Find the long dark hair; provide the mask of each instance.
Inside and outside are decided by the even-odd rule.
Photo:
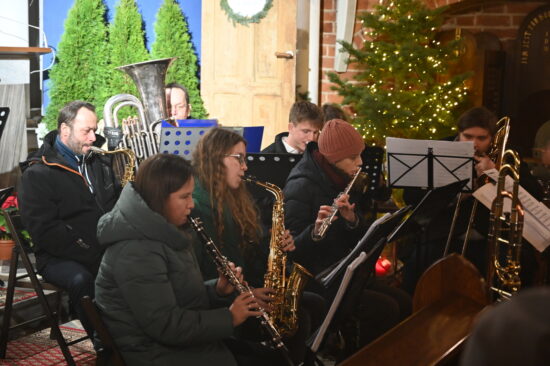
[[[214,128],[204,135],[197,145],[193,155],[193,167],[200,182],[208,193],[210,197],[214,220],[218,236],[221,241],[224,228],[223,219],[223,207],[228,207],[241,235],[245,241],[257,242],[259,238],[260,228],[257,221],[258,213],[250,195],[244,183],[236,190],[229,188],[226,181],[226,170],[223,160],[226,154],[230,153],[231,149],[240,142],[246,143],[243,137],[229,130],[218,128]]]
[[[190,180],[193,176],[193,170],[191,164],[184,158],[176,155],[168,154],[157,154],[148,158],[141,163],[138,170],[134,184],[134,188],[148,205],[150,209],[164,216],[165,203],[170,194],[178,190]]]

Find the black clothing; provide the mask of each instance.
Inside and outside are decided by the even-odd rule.
[[[283,132],[276,135],[275,140],[273,143],[261,151],[263,153],[288,153],[284,144],[282,140],[283,138],[288,136],[288,132]]]
[[[356,228],[349,229],[344,219],[340,218],[333,222],[324,239],[318,242],[313,241],[312,232],[319,209],[321,205],[332,205],[333,201],[343,189],[334,184],[313,157],[314,151],[318,151],[317,143],[310,142],[301,160],[293,169],[289,175],[284,189],[285,203],[285,225],[290,231],[294,238],[296,249],[292,254],[293,260],[302,265],[315,275],[349,253],[349,250],[354,247],[367,228],[367,224],[359,213],[360,221]],[[357,202],[360,198],[358,194],[351,192],[350,203]]]
[[[100,216],[109,211],[114,205],[120,191],[120,185],[113,174],[110,164],[111,158],[93,153],[84,159],[88,167],[89,178],[94,188],[92,195],[87,181],[81,174],[71,168],[54,147],[57,131],[52,131],[45,138],[41,148],[20,165],[23,174],[20,195],[20,208],[23,221],[31,236],[36,247],[37,266],[39,271],[54,257],[73,260],[87,267],[92,273],[96,272],[102,253],[96,237],[96,226]]]

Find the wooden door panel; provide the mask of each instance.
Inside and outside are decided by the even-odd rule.
[[[202,21],[201,93],[210,117],[218,119],[222,125],[249,126],[264,125],[263,147],[272,143],[276,134],[287,129],[289,111],[295,97],[295,59],[276,58],[276,52],[296,51],[296,5],[294,1],[275,0],[267,16],[258,23],[245,26],[231,23],[221,9],[218,0],[203,0]]]

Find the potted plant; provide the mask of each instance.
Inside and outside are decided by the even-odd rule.
[[[10,260],[13,250],[15,243],[13,240],[5,219],[3,212],[13,213],[18,210],[18,203],[16,193],[7,198],[4,202],[1,207],[2,212],[0,215],[0,260]],[[24,230],[20,233],[25,241],[30,242],[30,236],[26,230]]]

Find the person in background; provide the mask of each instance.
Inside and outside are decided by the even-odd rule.
[[[346,114],[339,105],[338,105],[334,103],[326,103],[322,105],[322,109],[325,123],[333,119],[338,119],[343,120],[349,122],[349,121]]]
[[[73,101],[64,106],[58,117],[58,129],[50,132],[45,138],[41,148],[20,165],[23,173],[19,195],[20,210],[23,222],[30,234],[36,249],[37,270],[46,281],[67,291],[71,308],[82,324],[88,335],[93,336],[93,329],[79,301],[84,296],[94,297],[94,282],[103,251],[98,242],[96,234],[97,223],[101,216],[112,209],[119,195],[121,187],[112,170],[111,160],[108,156],[92,153],[90,149],[94,144],[103,145],[104,138],[95,134],[97,127],[97,119],[94,106],[84,101]]]
[[[190,115],[192,111],[192,107],[190,103],[189,94],[187,90],[183,85],[176,83],[170,83],[165,86],[167,110],[169,117],[173,118],[177,120],[182,120],[189,119]]]
[[[283,153],[302,154],[305,150],[307,144],[311,141],[317,141],[321,129],[323,125],[323,114],[321,109],[316,105],[308,101],[298,101],[292,105],[289,116],[288,132],[283,132],[277,135],[274,142],[261,151],[264,153]]]

